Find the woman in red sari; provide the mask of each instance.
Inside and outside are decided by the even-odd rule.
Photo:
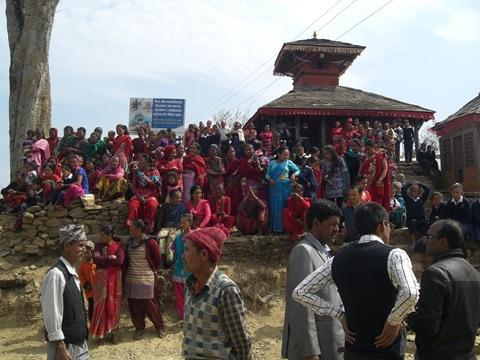
[[[184,137],[184,145],[187,149],[188,148],[196,141],[196,136],[195,131],[196,133],[195,126],[196,125],[191,124],[189,125]]]
[[[96,265],[95,277],[93,283],[94,308],[90,326],[90,333],[93,338],[100,339],[108,337],[111,342],[115,343],[113,332],[119,325],[122,299],[122,273],[121,269],[125,259],[125,252],[122,243],[115,237],[113,229],[110,225],[102,225],[100,231],[101,241],[97,243],[94,250],[93,261]]]
[[[337,144],[339,139],[345,137],[345,133],[341,123],[339,122],[341,121],[335,121],[335,125],[334,126],[330,131],[330,133],[332,144],[336,145]]]
[[[261,184],[262,180],[265,176],[266,170],[263,166],[258,156],[254,155],[254,149],[252,144],[246,144],[244,148],[245,156],[240,159],[239,164],[239,173],[241,177],[245,179],[243,187],[243,194],[247,195],[251,187],[257,186]],[[259,195],[264,201],[266,198],[266,192],[259,189]]]
[[[59,140],[58,133],[58,129],[56,128],[50,128],[49,131],[49,138],[46,139],[49,144],[49,147],[51,156],[53,156],[55,153],[56,148],[60,139]]]
[[[89,186],[89,189],[90,193],[96,194],[97,190],[96,188],[97,182],[101,176],[102,170],[96,167],[95,162],[91,159],[85,161],[85,169],[87,174]]]
[[[167,198],[167,183],[168,185],[167,176],[169,173],[174,172],[178,174],[179,178],[177,186],[183,189],[182,175],[183,169],[183,163],[182,159],[177,158],[177,151],[175,145],[169,145],[164,148],[164,156],[162,160],[160,160],[158,167],[159,172],[162,177],[162,194],[163,198]]]
[[[183,201],[186,202],[190,200],[191,187],[198,184],[204,193],[207,183],[207,167],[204,159],[199,153],[199,147],[197,143],[193,143],[187,150],[187,155],[183,159],[183,173],[182,173],[184,189],[183,194]]]
[[[257,189],[255,187],[251,187],[245,197],[241,202],[238,209],[236,220],[236,226],[244,235],[265,234],[268,230],[268,216],[266,203],[259,198],[256,193]]]
[[[375,147],[372,141],[368,140],[365,143],[365,153],[367,157],[361,166],[360,174],[368,177],[368,190],[372,198],[372,201],[376,202],[384,207],[387,211],[390,210],[390,181],[388,161],[385,154],[381,151],[376,151]]]
[[[159,204],[158,199],[160,192],[160,176],[157,169],[153,167],[150,157],[146,154],[142,154],[138,163],[138,169],[133,175],[131,189],[134,195],[130,198],[127,225],[131,226],[137,219],[141,219],[147,222],[147,233],[151,233],[155,222],[157,210]]]
[[[142,126],[137,128],[137,133],[138,137],[132,140],[133,160],[138,160],[140,156],[140,154],[147,153],[148,153],[148,144],[146,140],[146,135],[145,130]]]
[[[259,137],[262,143],[262,148],[265,149],[265,155],[267,156],[271,156],[272,154],[273,135],[271,131],[270,130],[270,125],[266,124],[263,131],[259,134]]]
[[[253,122],[250,122],[247,127],[244,131],[245,142],[254,144],[253,143],[257,138],[257,132],[254,126]]]
[[[223,184],[217,184],[214,191],[213,195],[209,199],[210,207],[212,213],[210,221],[209,226],[213,226],[222,225],[229,230],[231,230],[235,224],[235,217],[231,215],[231,199],[227,196],[224,195],[224,188]]]
[[[292,240],[297,240],[299,236],[305,233],[305,225],[306,215],[308,210],[311,206],[311,199],[303,197],[304,190],[303,185],[297,184],[293,187],[292,194],[287,201],[287,207],[283,209],[283,222],[285,230],[290,234]]]
[[[24,177],[23,173],[19,171],[16,174],[14,179],[7,187],[2,189],[1,193],[3,197],[6,207],[15,211],[19,209],[21,204],[27,199],[28,195],[28,185]]]
[[[186,205],[188,212],[193,215],[193,229],[206,227],[209,223],[211,218],[211,209],[208,201],[202,198],[203,194],[202,190],[199,185],[194,185],[191,189],[191,201],[187,202]]]
[[[225,189],[225,195],[231,199],[231,215],[236,216],[239,205],[243,198],[242,193],[239,189],[241,189],[241,184],[239,170],[239,166],[240,162],[236,157],[235,149],[231,146],[227,151],[226,155],[225,164],[225,173],[224,177]]]
[[[127,166],[131,159],[132,153],[132,140],[129,135],[127,126],[119,124],[116,127],[117,136],[114,140],[112,149],[113,155],[118,156],[121,166],[125,169],[127,169]]]
[[[57,183],[60,179],[60,177],[53,173],[53,170],[48,164],[43,167],[41,178],[43,192],[42,193],[43,200],[46,202],[48,201],[49,197],[55,189]]]
[[[211,144],[209,147],[209,157],[205,160],[207,167],[208,180],[209,190],[208,194],[210,195],[214,193],[217,184],[222,184],[223,186],[224,180],[225,168],[222,159],[219,155],[219,147],[215,144]]]

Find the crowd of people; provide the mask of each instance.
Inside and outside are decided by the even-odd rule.
[[[157,272],[162,262],[158,241],[147,233],[147,225],[139,219],[131,223],[128,243],[124,246],[115,235],[111,225],[101,225],[101,239],[96,245],[87,239],[83,225],[72,224],[60,228],[59,240],[62,256],[47,273],[44,280],[41,299],[46,339],[48,343],[47,358],[52,360],[63,359],[85,360],[89,358],[87,339],[88,335],[100,342],[108,341],[115,344],[119,341],[114,332],[119,327],[122,301],[127,298],[130,316],[135,330],[133,336],[134,340],[139,340],[145,335],[146,317],[152,322],[159,338],[165,337],[165,327],[159,300]],[[245,319],[246,311],[241,293],[237,285],[217,268],[226,234],[216,226],[192,230],[193,216],[187,213],[181,216],[181,230],[174,244],[175,257],[172,272],[172,279],[178,315],[183,322],[184,339],[183,344],[183,355],[188,359],[250,359],[251,341]],[[88,317],[85,315],[84,294],[88,302]]]
[[[293,241],[305,232],[305,213],[317,199],[325,198],[334,202],[339,206],[352,207],[349,193],[357,187],[363,202],[373,200],[387,209],[398,226],[404,226],[405,210],[392,183],[402,143],[406,154],[413,143],[413,129],[406,120],[402,126],[375,121],[371,127],[368,121],[347,118],[344,124],[338,121],[330,131],[329,144],[322,149],[311,145],[311,134],[302,127],[298,140],[289,129],[272,132],[268,123],[258,130],[251,122],[243,129],[238,121],[230,129],[224,120],[215,125],[211,122],[190,125],[181,140],[170,130],[161,130],[156,133],[145,124],[136,129],[137,137],[130,136],[127,126],[119,124],[102,139],[103,130],[98,127],[87,137],[85,128],[65,127],[61,139],[56,128],[51,128],[46,139],[41,131],[28,131],[24,144],[24,168],[2,192],[6,207],[19,213],[15,228],[21,228],[22,212],[30,206],[38,205],[47,209],[64,206],[86,194],[94,194],[96,201],[105,201],[125,197],[128,201],[128,227],[138,218],[146,222],[148,234],[166,227],[179,227],[180,216],[185,212],[193,215],[193,228],[218,227],[227,234],[234,228],[245,234],[260,234],[268,232],[289,232]],[[420,155],[422,163],[433,155]]]
[[[306,359],[363,360],[376,359],[403,360],[406,348],[405,328],[415,332],[416,358],[420,360],[475,359],[475,339],[480,318],[480,275],[465,259],[462,227],[456,220],[437,220],[429,227],[422,251],[427,267],[422,276],[420,291],[409,257],[405,251],[388,245],[392,228],[387,210],[377,203],[368,202],[359,206],[354,216],[360,239],[345,246],[333,257],[328,247],[338,231],[342,212],[333,201],[320,199],[309,208],[306,215],[307,236],[294,247],[289,257],[287,270],[286,301],[281,357],[294,360]],[[116,238],[110,226],[102,226],[102,239],[97,245],[89,244],[82,225],[68,225],[60,229],[61,258],[47,273],[42,290],[42,308],[47,344],[47,360],[64,359],[85,360],[89,358],[88,333],[95,339],[107,339],[116,344],[114,330],[118,327],[122,297],[128,298],[128,308],[135,331],[134,340],[142,339],[145,329],[145,316],[151,320],[160,338],[166,334],[156,291],[156,273],[161,261],[157,240],[146,234],[146,226],[141,219],[130,226],[131,235],[125,248]],[[228,359],[251,360],[252,339],[245,320],[246,310],[241,291],[235,283],[217,268],[226,236],[220,228],[209,227],[192,230],[193,216],[185,213],[181,218],[182,230],[174,245],[176,256],[173,278],[178,314],[183,320],[182,356],[186,359]],[[88,298],[89,330],[84,310],[82,288]]]
[[[439,309],[432,315],[421,293],[418,308],[413,312],[418,296],[418,285],[412,271],[410,260],[404,251],[387,246],[392,228],[407,226],[416,241],[425,234],[430,262],[458,260],[464,237],[478,239],[475,219],[480,217],[480,201],[471,203],[464,197],[461,183],[451,187],[452,199],[445,203],[441,193],[434,193],[424,184],[393,181],[401,135],[407,152],[408,121],[402,129],[395,125],[362,122],[348,118],[343,126],[339,121],[330,132],[331,144],[319,149],[311,145],[308,137],[295,138],[288,130],[273,135],[267,123],[259,134],[251,123],[243,130],[239,122],[229,129],[225,123],[190,125],[181,142],[172,131],[154,132],[145,127],[137,128],[138,137],[132,139],[125,125],[120,125],[103,140],[101,128],[96,128],[87,141],[84,128],[65,127],[62,140],[53,128],[46,140],[39,131],[29,132],[25,143],[25,170],[3,191],[5,204],[20,213],[29,206],[58,207],[91,192],[101,201],[124,197],[128,200],[129,243],[122,245],[109,224],[101,226],[101,241],[96,244],[87,242],[82,225],[69,225],[60,229],[61,259],[47,272],[42,293],[42,305],[49,358],[88,359],[87,335],[115,343],[122,299],[126,297],[136,340],[143,337],[148,316],[160,338],[166,334],[159,302],[156,271],[166,265],[172,267],[172,285],[178,317],[184,321],[182,353],[185,358],[251,359],[251,338],[245,320],[245,306],[239,287],[217,268],[225,239],[234,228],[246,234],[288,232],[293,240],[302,239],[290,254],[287,273],[285,322],[282,355],[290,359],[342,358],[345,344],[345,359],[402,359],[404,338],[400,329],[404,319],[417,334],[419,359],[441,359],[431,346],[452,337],[448,321],[459,323],[450,312]],[[473,276],[463,279],[465,273],[473,274],[467,263],[461,262],[464,272],[447,279],[456,284],[462,281],[480,292],[480,280]],[[347,244],[336,257],[332,258],[327,244],[336,234],[342,226]],[[172,235],[173,259],[164,259],[156,235],[166,231]],[[425,288],[437,292],[439,273],[445,269],[439,264],[427,275]],[[476,317],[462,333],[468,338],[461,346],[461,352],[470,354],[471,330]],[[471,303],[472,295],[469,288],[454,294]],[[83,319],[83,291],[88,301],[88,321]],[[429,199],[433,204],[429,218],[424,208]],[[436,332],[432,335],[426,329],[435,320]]]

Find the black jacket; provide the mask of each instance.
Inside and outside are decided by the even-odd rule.
[[[475,360],[474,345],[477,328],[480,322],[480,274],[465,260],[462,249],[453,249],[436,257],[433,264],[428,267],[423,274],[421,281],[420,297],[416,307],[416,311],[407,317],[408,326],[416,333],[417,354],[420,360]]]
[[[298,183],[302,185],[304,188],[304,196],[310,198],[311,198],[312,194],[316,192],[318,188],[318,182],[314,174],[312,169],[308,166],[304,166],[299,176],[298,177]]]

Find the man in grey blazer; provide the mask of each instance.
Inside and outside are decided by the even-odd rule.
[[[307,236],[295,246],[289,257],[287,270],[286,303],[282,345],[282,356],[290,360],[343,360],[344,334],[341,323],[337,320],[326,316],[318,316],[292,299],[292,293],[296,286],[307,276],[320,267],[331,257],[327,243],[331,241],[338,231],[342,212],[334,203],[327,200],[321,200],[311,206],[308,211],[306,219],[308,230]],[[335,285],[330,285],[317,294],[338,306],[342,303]]]

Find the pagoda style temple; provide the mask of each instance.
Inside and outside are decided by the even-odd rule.
[[[257,111],[247,123],[253,122],[258,131],[262,129],[266,123],[270,124],[273,134],[280,133],[285,127],[294,134],[296,139],[302,137],[301,130],[307,128],[311,145],[322,146],[331,142],[328,135],[336,120],[344,124],[347,117],[358,118],[362,121],[369,121],[371,125],[377,120],[383,123],[408,119],[415,130],[418,146],[418,131],[424,122],[434,118],[434,111],[415,105],[410,104],[372,93],[339,85],[339,78],[363,51],[366,47],[342,42],[316,38],[315,33],[312,39],[284,43],[275,62],[274,75],[291,76],[293,80],[293,90],[261,107]]]

